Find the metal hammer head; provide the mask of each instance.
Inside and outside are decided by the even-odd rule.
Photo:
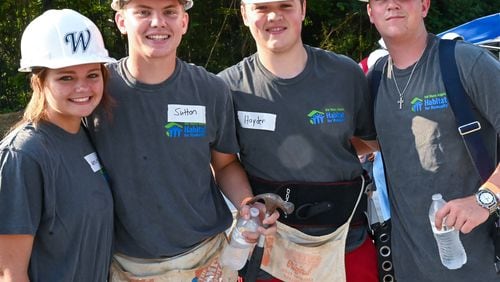
[[[288,214],[292,213],[294,209],[294,205],[293,203],[284,201],[279,195],[272,193],[263,193],[265,194],[260,194],[254,197],[249,201],[248,200],[248,204],[252,204],[259,201],[263,201],[264,204],[266,208],[266,213],[269,215],[273,214],[276,209],[279,208],[284,212]]]

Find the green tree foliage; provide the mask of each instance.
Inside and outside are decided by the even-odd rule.
[[[20,56],[20,37],[27,24],[45,10],[52,8],[70,8],[78,11],[92,19],[101,30],[108,50],[113,57],[120,58],[126,55],[126,38],[120,34],[114,24],[114,14],[109,5],[112,0],[2,0],[0,6],[0,113],[22,109],[29,98],[29,89],[27,75],[17,72]],[[256,52],[255,45],[247,27],[243,25],[240,14],[240,0],[195,0],[195,6],[189,11],[190,24],[177,55],[185,60],[205,67],[212,72],[217,72],[239,61],[244,57]],[[359,61],[377,47],[378,33],[370,23],[366,11],[366,4],[358,1],[311,0],[307,1],[307,14],[303,30],[303,39],[306,44],[323,48],[347,55]],[[475,18],[500,11],[500,0],[433,0],[431,10],[426,20],[429,32],[437,33]]]

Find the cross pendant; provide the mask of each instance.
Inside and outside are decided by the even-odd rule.
[[[403,97],[400,97],[398,101],[396,102],[399,104],[399,108],[401,111],[402,107],[402,106],[404,102]]]

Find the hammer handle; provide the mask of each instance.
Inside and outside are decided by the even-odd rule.
[[[261,234],[258,241],[257,246],[263,248],[264,246],[265,240],[265,236],[264,236]],[[261,225],[265,228],[269,228],[267,227],[270,225],[266,224]],[[270,216],[267,212],[265,215],[265,219],[266,219]]]

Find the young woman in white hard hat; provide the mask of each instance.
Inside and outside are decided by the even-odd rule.
[[[113,228],[113,205],[111,193],[95,151],[81,123],[81,119],[91,113],[99,103],[109,104],[104,93],[106,74],[104,63],[115,61],[108,54],[99,31],[93,22],[73,10],[48,10],[29,24],[23,34],[21,42],[21,72],[31,72],[32,96],[21,120],[0,143],[0,280],[15,281],[106,281],[111,257],[111,247]]]

